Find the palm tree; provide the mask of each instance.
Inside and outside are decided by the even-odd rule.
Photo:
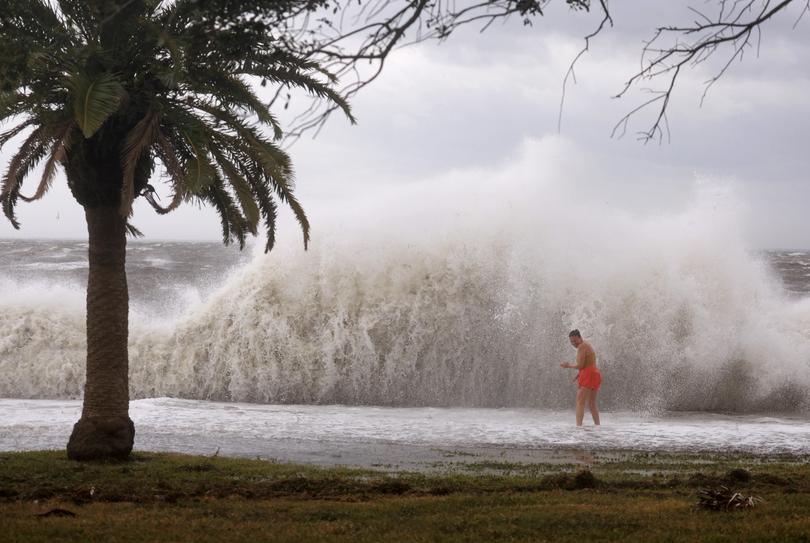
[[[305,248],[309,237],[309,221],[293,193],[291,158],[276,144],[282,134],[280,124],[254,91],[256,84],[300,89],[338,105],[353,122],[347,103],[332,88],[335,79],[313,62],[305,60],[274,35],[275,26],[286,17],[318,7],[318,0],[205,0],[8,0],[0,17],[0,121],[10,121],[12,126],[0,135],[0,145],[19,142],[0,186],[0,204],[14,228],[20,228],[14,212],[17,202],[39,200],[49,189],[59,166],[64,168],[73,197],[84,208],[89,238],[89,271],[87,289],[87,360],[83,410],[67,445],[68,457],[78,460],[127,457],[133,446],[134,426],[128,414],[128,297],[125,263],[127,234],[138,234],[128,222],[135,198],[142,197],[159,213],[167,213],[187,202],[212,205],[220,215],[224,243],[237,241],[242,248],[247,234],[256,235],[261,223],[267,235],[266,251],[274,247],[277,200],[290,206],[302,229]],[[173,196],[166,206],[160,205],[150,181],[159,165]],[[37,165],[44,163],[43,173],[33,191],[23,192],[23,184]]]

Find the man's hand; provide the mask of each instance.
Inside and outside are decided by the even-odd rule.
[[[570,368],[572,367],[571,364],[564,362],[563,361],[560,365],[561,368]]]

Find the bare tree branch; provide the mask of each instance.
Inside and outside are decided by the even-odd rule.
[[[395,50],[429,40],[445,40],[461,27],[472,24],[484,32],[496,22],[517,20],[524,25],[531,25],[536,18],[544,15],[552,0],[289,0],[289,9],[281,10],[273,28],[273,39],[279,48],[316,63],[322,69],[322,75],[338,82],[338,93],[349,100],[381,75],[389,57]],[[701,106],[710,90],[750,48],[758,55],[762,38],[762,26],[779,13],[786,12],[791,5],[798,7],[796,25],[810,9],[810,0],[706,0],[707,9],[688,8],[695,18],[690,25],[659,26],[643,47],[638,70],[625,83],[615,97],[625,97],[631,90],[654,81],[659,84],[650,97],[615,124],[612,133],[615,137],[624,134],[632,117],[648,108],[655,108],[654,120],[649,128],[639,133],[642,141],[661,140],[670,132],[665,120],[679,79],[690,69],[706,65],[719,56],[721,61],[714,74],[706,80],[700,101]],[[269,106],[280,104],[287,108],[294,102],[296,113],[286,130],[284,144],[288,145],[307,133],[317,135],[333,112],[340,108],[332,101],[301,98],[282,86],[274,90]],[[555,0],[574,10],[590,11],[592,7],[601,14],[598,26],[584,37],[584,45],[571,62],[564,76],[557,124],[560,131],[568,84],[576,81],[576,65],[590,49],[593,39],[614,23],[608,0]]]
[[[481,33],[497,21],[506,21],[518,16],[523,25],[531,25],[534,18],[543,15],[545,8],[554,0],[475,0],[471,2],[458,2],[450,0],[337,0],[328,4],[328,14],[314,15],[308,13],[296,18],[288,18],[279,38],[285,46],[317,62],[342,83],[341,95],[348,99],[356,94],[379,76],[389,56],[394,50],[428,40],[445,40],[460,27],[471,24],[481,24]],[[304,107],[287,131],[285,143],[289,144],[308,132],[318,133],[335,108],[333,104],[317,102]],[[591,6],[591,0],[563,0],[571,9],[588,11]],[[607,0],[598,0],[605,16],[599,30],[611,21],[607,6]],[[277,92],[271,101],[289,103],[289,97],[283,92]]]
[[[558,132],[561,132],[563,110],[565,101],[567,85],[570,78],[576,85],[576,77],[574,69],[577,62],[585,53],[589,51],[590,44],[590,40],[602,32],[606,24],[613,26],[613,20],[609,11],[605,0],[600,0],[603,16],[597,28],[591,33],[584,37],[584,46],[571,62],[563,80],[562,90],[558,118],[558,124],[557,126]]]
[[[725,0],[720,0],[717,16],[712,17],[698,10],[690,8],[700,18],[688,26],[666,26],[657,28],[651,40],[646,43],[642,51],[640,70],[630,77],[615,98],[626,96],[630,89],[642,82],[664,77],[667,81],[662,90],[654,91],[656,96],[633,109],[614,126],[611,136],[621,137],[626,131],[630,118],[647,107],[654,105],[659,109],[650,128],[640,133],[640,139],[645,142],[663,139],[666,120],[666,115],[678,78],[685,68],[694,68],[724,50],[727,57],[715,74],[704,83],[704,89],[700,101],[702,106],[708,92],[715,83],[726,74],[734,61],[742,59],[747,49],[754,47],[758,57],[761,41],[762,25],[792,4],[797,5],[803,0],[736,0],[730,4]],[[810,8],[810,0],[805,0],[797,23]],[[662,47],[657,43],[668,40]]]

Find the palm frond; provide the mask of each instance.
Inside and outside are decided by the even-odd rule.
[[[286,152],[264,139],[253,131],[247,130],[241,130],[239,136],[243,138],[258,161],[266,175],[274,181],[283,182],[285,183],[292,180],[292,168],[290,159]]]
[[[16,219],[14,210],[23,181],[29,172],[41,161],[45,154],[50,140],[45,127],[40,126],[35,129],[21,145],[18,151],[9,162],[9,166],[0,186],[0,201],[4,213],[15,229],[19,229],[19,223]]]
[[[21,194],[19,196],[23,201],[32,202],[41,198],[50,188],[55,175],[57,166],[64,161],[69,144],[70,136],[75,126],[74,121],[70,120],[64,122],[62,128],[58,129],[50,150],[40,182],[34,196],[28,197]]]
[[[70,25],[81,33],[87,41],[91,41],[95,38],[96,34],[93,14],[90,3],[85,1],[71,0],[56,0],[66,24]]]
[[[284,199],[293,212],[302,230],[303,236],[304,249],[307,250],[310,239],[310,225],[303,208],[291,191],[288,191],[284,197]]]
[[[238,199],[244,215],[250,227],[250,232],[255,235],[257,232],[257,227],[259,219],[260,211],[258,206],[254,199],[253,192],[247,182],[242,178],[237,169],[223,154],[214,148],[212,150],[218,165],[228,180]]]
[[[281,67],[291,70],[296,70],[314,72],[324,75],[330,83],[337,83],[338,79],[334,74],[325,68],[318,62],[314,60],[304,58],[298,54],[277,47],[269,51],[262,51],[247,59],[250,63],[250,68],[260,67],[265,68],[269,66]]]
[[[19,17],[21,21],[28,23],[34,23],[40,26],[47,25],[54,25],[59,24],[59,20],[51,5],[45,0],[29,0],[26,2],[16,2],[6,6],[6,10],[10,10]]]
[[[265,221],[266,229],[266,236],[265,253],[270,252],[274,247],[276,239],[276,231],[277,207],[271,196],[265,190],[265,193],[259,196],[259,201]]]
[[[182,202],[186,193],[184,186],[185,172],[182,166],[177,159],[177,152],[170,142],[163,134],[159,132],[157,139],[158,148],[157,153],[172,181],[173,189],[173,196],[169,206],[164,207],[157,203],[151,195],[147,194],[147,200],[159,214],[166,214],[177,208]]]
[[[155,70],[158,76],[168,88],[175,88],[181,80],[185,79],[184,62],[183,51],[177,39],[168,33],[165,27],[151,22],[148,22],[148,28],[154,33],[156,42],[159,48],[163,48],[168,52],[171,63],[168,69]]]
[[[204,146],[194,143],[189,140],[196,157],[187,161],[186,170],[185,186],[188,191],[194,194],[200,194],[205,188],[213,183],[216,175],[216,171],[209,161]]]
[[[256,116],[260,123],[270,126],[273,130],[275,139],[280,139],[283,135],[280,123],[270,112],[268,106],[262,102],[251,88],[238,77],[215,71],[207,71],[205,80],[189,83],[188,88],[197,92],[211,95],[213,99],[229,109],[236,107],[243,109]]]
[[[331,101],[340,108],[352,124],[356,124],[356,119],[351,112],[351,108],[346,99],[337,92],[329,85],[322,82],[313,77],[295,70],[270,67],[266,69],[257,71],[256,75],[280,85],[300,88],[317,97]]]
[[[4,92],[0,91],[0,120],[4,120],[8,118],[21,113],[25,111],[28,104],[27,98],[24,94],[17,92]]]
[[[249,186],[259,210],[265,226],[266,238],[265,252],[269,251],[274,247],[277,216],[277,206],[274,200],[262,168],[250,147],[240,138],[231,136],[221,133],[215,133],[214,138],[215,147],[228,162],[231,167],[237,170],[238,174]]]
[[[133,225],[131,223],[127,222],[125,226],[126,230],[128,236],[134,238],[139,238],[144,237],[144,234],[137,228]]]
[[[215,182],[206,187],[200,196],[215,206],[220,216],[223,236],[223,242],[227,245],[236,239],[239,243],[240,249],[244,247],[245,238],[248,231],[246,222],[239,212],[233,199],[224,187],[221,179],[216,179]]]
[[[274,185],[283,185],[279,194],[283,194],[282,199],[286,198],[286,194],[291,192],[292,168],[289,155],[272,143],[264,139],[254,127],[247,125],[230,113],[221,109],[202,104],[197,104],[199,109],[208,113],[218,120],[223,122],[236,133],[237,138],[220,132],[213,132],[212,136],[224,146],[234,149],[239,149],[245,154],[251,156],[260,167],[252,172],[248,172],[245,178],[260,177],[270,179]]]
[[[91,78],[82,71],[77,71],[69,76],[67,84],[73,96],[73,112],[78,126],[86,138],[91,138],[110,116],[118,110],[123,92],[123,88],[114,75],[107,73],[103,73]]]
[[[122,159],[123,176],[120,211],[123,216],[131,216],[132,206],[135,196],[135,174],[138,163],[142,156],[156,141],[158,134],[160,116],[156,109],[150,109],[147,113],[133,128],[127,135],[123,148]]]
[[[50,46],[64,36],[61,30],[62,25],[56,13],[46,0],[10,1],[6,0],[3,4],[0,14],[0,46],[13,46],[16,59],[3,58],[4,62],[14,64],[16,60],[25,59],[33,52]]]
[[[29,118],[12,128],[1,134],[0,135],[0,148],[6,145],[8,141],[12,139],[18,135],[27,128],[35,124],[37,120]]]
[[[283,151],[271,143],[264,140],[254,131],[240,123],[235,123],[238,134],[248,147],[247,152],[255,157],[263,175],[271,183],[282,202],[286,202],[292,210],[302,230],[304,239],[305,250],[310,240],[310,224],[302,206],[294,195],[292,186],[293,174],[289,156]]]
[[[274,247],[276,238],[277,206],[273,198],[270,185],[266,182],[267,178],[258,159],[250,146],[241,138],[230,136],[218,132],[215,136],[215,141],[229,156],[229,161],[250,186],[257,203],[265,226],[266,238],[265,252],[269,252]]]
[[[190,113],[183,107],[171,107],[165,111],[166,123],[172,125],[177,138],[174,148],[182,157],[185,163],[184,190],[192,194],[203,194],[205,188],[214,183],[217,172],[210,160],[209,146],[210,144],[209,137],[213,130],[205,121]]]
[[[48,141],[45,127],[39,125],[21,145],[18,151],[9,162],[8,168],[0,186],[0,197],[6,196],[16,191],[25,173],[26,165],[30,159],[35,153],[37,148],[47,145]]]

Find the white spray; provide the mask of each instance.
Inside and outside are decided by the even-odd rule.
[[[763,263],[752,255],[742,240],[738,206],[728,188],[703,183],[687,210],[663,216],[641,217],[594,207],[552,177],[537,179],[536,163],[529,159],[498,175],[463,171],[436,182],[424,182],[310,212],[316,225],[313,247],[306,254],[291,240],[269,255],[259,255],[206,300],[175,321],[146,325],[148,318],[133,314],[130,346],[131,388],[133,398],[164,396],[253,402],[558,407],[571,404],[573,374],[559,368],[559,362],[574,356],[565,336],[575,326],[595,345],[604,379],[601,401],[606,408],[757,411],[805,410],[810,382],[810,302],[789,299]],[[52,302],[23,303],[4,299],[0,322],[0,397],[60,397],[81,395],[83,375],[83,318],[80,305],[54,312]]]

